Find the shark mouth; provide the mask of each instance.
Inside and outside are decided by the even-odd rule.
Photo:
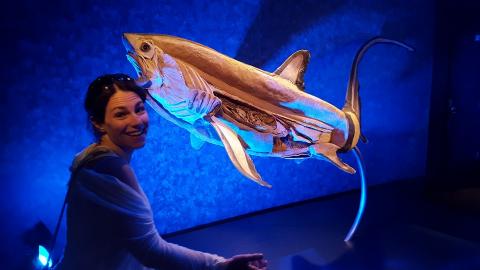
[[[126,56],[128,61],[131,63],[135,70],[137,74],[138,78],[136,81],[137,85],[144,88],[148,88],[151,84],[151,82],[147,77],[145,73],[142,69],[140,63],[139,65],[139,61],[144,60],[136,54],[134,49],[133,47],[128,40],[124,37],[122,37],[122,42],[127,52]]]
[[[136,60],[132,55],[133,54],[129,52],[126,56],[128,61],[131,63],[137,73],[138,76],[142,76],[142,70],[140,66]]]
[[[142,69],[137,60],[138,57],[133,53],[132,52],[128,52],[126,56],[128,61],[131,63],[135,70],[137,74],[138,78],[136,81],[136,84],[141,87],[143,88],[147,88],[151,86],[152,82],[147,78],[142,70]]]

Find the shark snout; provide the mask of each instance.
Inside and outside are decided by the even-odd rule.
[[[125,36],[124,34],[122,37],[122,42],[124,46],[125,50],[126,48],[127,53],[134,53],[135,51],[133,47]]]

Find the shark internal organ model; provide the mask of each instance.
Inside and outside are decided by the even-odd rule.
[[[379,43],[390,43],[414,50],[403,43],[385,38],[375,38],[365,43],[356,54],[351,69],[344,107],[340,109],[304,91],[304,76],[310,55],[307,50],[300,50],[291,55],[278,69],[271,73],[238,61],[200,44],[180,38],[166,35],[125,33],[123,37],[124,45],[128,51],[127,57],[136,70],[139,77],[136,83],[148,89],[147,102],[163,117],[190,132],[192,148],[198,149],[206,142],[224,146],[233,164],[242,174],[263,186],[271,187],[264,181],[256,170],[249,155],[276,157],[294,159],[317,158],[327,160],[345,172],[355,173],[354,169],[339,158],[337,153],[354,149],[361,172],[363,170],[357,144],[360,138],[364,139],[361,133],[359,85],[357,77],[357,67],[364,53],[373,45]],[[363,173],[362,175],[362,191],[365,186]],[[361,214],[359,210],[357,223]]]

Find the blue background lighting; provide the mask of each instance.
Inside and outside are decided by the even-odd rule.
[[[120,35],[125,32],[170,34],[198,42],[225,54],[268,71],[274,71],[290,54],[300,49],[308,49],[312,55],[305,78],[306,91],[341,108],[344,101],[350,68],[357,49],[366,41],[375,36],[382,36],[406,42],[417,50],[413,53],[392,45],[378,45],[367,52],[360,66],[359,78],[361,86],[363,131],[370,141],[367,145],[359,145],[365,159],[369,185],[424,175],[425,169],[429,100],[431,90],[433,1],[275,1],[271,0],[219,1],[121,1],[90,1],[16,2],[1,20],[4,31],[2,70],[3,122],[0,176],[4,184],[1,199],[3,217],[9,217],[2,229],[6,238],[18,243],[20,233],[39,220],[43,220],[50,228],[54,227],[64,197],[69,176],[68,168],[74,155],[94,140],[87,128],[87,120],[83,108],[84,94],[89,83],[101,74],[119,72],[134,75],[134,69],[126,59]],[[223,148],[207,144],[199,151],[193,150],[186,131],[161,118],[149,109],[151,125],[146,146],[134,154],[132,164],[154,210],[156,225],[161,233],[169,233],[268,208],[359,188],[359,175],[346,174],[327,162],[311,159],[298,164],[293,161],[274,158],[253,157],[256,167],[265,180],[274,186],[271,190],[263,188],[242,176],[230,162]],[[353,153],[340,156],[355,168]],[[345,213],[353,218],[358,205],[352,205],[352,213]]]

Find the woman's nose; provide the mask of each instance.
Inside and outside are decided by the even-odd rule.
[[[141,126],[145,125],[145,122],[143,120],[142,116],[141,115],[133,114],[131,118],[131,122],[130,124],[134,127],[143,127]]]

